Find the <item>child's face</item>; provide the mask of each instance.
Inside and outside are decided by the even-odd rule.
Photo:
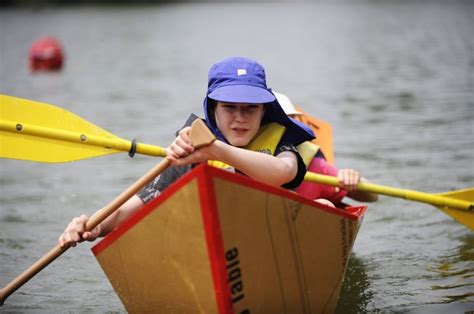
[[[217,102],[215,113],[215,118],[217,126],[229,143],[234,146],[239,147],[244,147],[254,138],[260,127],[261,121],[265,111],[263,104],[234,103],[222,102]]]

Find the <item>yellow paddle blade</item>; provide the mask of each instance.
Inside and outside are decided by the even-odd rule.
[[[0,94],[0,157],[5,158],[54,163],[59,162],[66,162],[122,152],[128,152],[132,147],[132,143],[116,136],[64,109],[44,103],[9,96]],[[165,150],[160,147],[143,144],[136,144],[135,152],[155,156],[166,156]]]
[[[461,223],[465,225],[472,230],[474,230],[474,209],[467,211],[455,209],[445,206],[443,207],[437,207],[442,211],[456,220]],[[442,193],[440,195],[450,198],[464,200],[469,202],[474,203],[474,188],[469,188],[467,189],[454,191]]]
[[[467,226],[469,229],[474,230],[474,188],[471,188],[438,194],[431,194],[412,190],[395,188],[366,182],[359,182],[357,186],[358,190],[394,197],[401,198],[408,200],[430,204],[436,207],[449,215],[459,222]],[[307,172],[304,179],[309,182],[314,182],[334,186],[338,186],[339,182],[338,178],[314,173],[312,172]]]
[[[49,162],[64,162],[110,154],[120,152],[117,150],[88,145],[79,145],[73,142],[49,138],[45,136],[28,135],[18,131],[27,130],[27,126],[42,127],[46,127],[52,132],[61,130],[63,131],[80,132],[79,137],[86,134],[97,135],[109,138],[115,138],[114,135],[98,127],[67,111],[47,104],[4,95],[0,95],[0,107],[2,126],[0,134],[1,143],[0,146],[0,157],[34,161]],[[9,131],[13,127],[17,132]]]

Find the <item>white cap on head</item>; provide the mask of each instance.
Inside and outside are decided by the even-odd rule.
[[[287,115],[302,115],[302,113],[300,111],[296,110],[295,106],[292,103],[290,99],[286,95],[273,91],[273,93],[275,96],[278,102],[281,106],[284,111]]]

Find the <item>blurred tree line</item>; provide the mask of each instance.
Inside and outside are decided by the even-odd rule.
[[[52,5],[63,5],[98,4],[146,4],[161,3],[184,2],[197,2],[192,0],[183,1],[171,0],[0,0],[0,6],[29,6]]]

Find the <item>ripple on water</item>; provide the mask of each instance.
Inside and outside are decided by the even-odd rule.
[[[423,121],[422,124],[422,125],[426,127],[431,126],[439,126],[451,124],[451,122],[449,119],[440,117],[438,118],[428,119]]]
[[[368,107],[371,112],[382,112],[386,110],[388,106],[385,104],[371,104],[373,105],[369,105]]]
[[[456,161],[471,160],[472,158],[472,156],[466,153],[456,153],[452,155],[452,159],[453,157],[454,161]]]
[[[6,214],[0,217],[0,222],[13,223],[26,223],[27,221],[20,215],[13,213],[8,213],[10,214]]]
[[[22,238],[17,238],[13,239],[7,238],[0,238],[0,246],[4,247],[6,249],[20,250],[24,250],[27,245],[28,244],[32,242],[31,240]]]
[[[416,97],[414,93],[410,92],[403,92],[396,95],[398,99],[399,103],[399,107],[401,111],[411,111],[415,109],[416,107]]]
[[[378,125],[384,123],[385,123],[385,119],[383,118],[372,118],[367,120],[367,123],[374,125]]]
[[[44,196],[42,195],[33,195],[29,194],[31,195],[14,195],[7,197],[2,197],[1,201],[3,205],[2,206],[8,205],[25,204],[32,204],[37,203],[42,201]]]
[[[442,278],[448,278],[456,276],[461,276],[465,278],[473,277],[474,273],[474,269],[470,268],[468,263],[464,265],[461,265],[461,263],[452,264],[450,263],[442,263],[444,264],[440,264],[437,268],[431,269],[429,269],[433,272],[437,273]],[[436,286],[439,287],[441,286]]]
[[[442,257],[434,267],[428,269],[433,275],[431,279],[431,288],[433,292],[437,292],[443,298],[444,303],[463,302],[474,302],[474,236],[469,235],[460,238],[461,244],[455,253],[448,254]]]
[[[472,184],[474,181],[474,176],[472,175],[467,174],[465,175],[460,176],[459,175],[458,180],[462,183]]]

